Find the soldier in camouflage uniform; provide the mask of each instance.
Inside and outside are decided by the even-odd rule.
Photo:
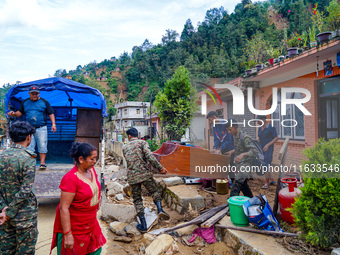
[[[37,221],[38,209],[36,197],[32,191],[35,176],[36,156],[37,155],[25,148],[31,143],[31,136],[36,130],[27,122],[18,121],[12,124],[10,131],[10,137],[14,143],[11,148],[4,151],[0,154],[0,211],[0,254],[12,255],[17,254],[35,254],[35,246],[37,239]]]
[[[241,190],[245,197],[253,197],[252,191],[247,183],[247,178],[251,177],[250,176],[250,172],[245,171],[251,167],[253,159],[257,156],[257,150],[250,137],[242,131],[238,129],[237,120],[235,119],[229,119],[226,125],[228,132],[233,135],[235,151],[235,156],[234,160],[236,165],[236,174],[235,179],[231,188],[230,197],[239,195]]]
[[[129,141],[123,149],[123,153],[126,160],[128,169],[127,178],[129,184],[132,188],[132,195],[136,211],[141,223],[136,227],[142,232],[146,232],[147,230],[144,212],[143,201],[141,195],[142,189],[141,184],[151,193],[158,210],[159,218],[166,220],[170,218],[168,214],[163,211],[161,204],[161,195],[153,178],[153,170],[149,167],[149,163],[154,167],[159,170],[160,173],[164,174],[168,171],[159,163],[150,150],[147,142],[143,140],[138,139],[138,131],[134,128],[130,128],[126,133],[128,136]]]

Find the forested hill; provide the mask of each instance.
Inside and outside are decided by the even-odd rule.
[[[247,66],[253,61],[250,50],[251,44],[261,43],[267,48],[261,57],[263,61],[270,57],[269,52],[280,51],[280,54],[286,54],[287,38],[296,33],[301,34],[312,26],[312,16],[314,4],[318,3],[318,10],[322,12],[329,4],[329,0],[320,0],[312,2],[308,0],[276,0],[253,3],[249,0],[245,0],[237,4],[234,11],[230,14],[225,11],[223,7],[207,10],[204,20],[195,27],[189,16],[182,31],[167,30],[160,44],[154,46],[147,38],[142,45],[133,47],[131,55],[124,51],[119,58],[112,57],[99,63],[93,62],[70,71],[62,70],[57,70],[55,75],[69,78],[99,88],[105,95],[108,100],[109,108],[116,102],[124,100],[149,100],[151,92],[154,97],[172,75],[178,66],[184,65],[190,72],[193,83],[198,80],[208,82],[213,78],[220,78],[224,81],[232,79],[242,75]]]

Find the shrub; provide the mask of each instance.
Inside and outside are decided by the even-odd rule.
[[[327,178],[327,173],[318,173],[320,176],[303,173],[305,179],[304,187],[300,189],[302,192],[295,202],[291,210],[296,223],[300,228],[302,232],[302,236],[310,243],[322,247],[328,247],[340,240],[340,212],[339,208],[340,202],[340,179],[336,178]],[[316,144],[314,148],[307,148],[303,153],[309,160],[303,160],[303,166],[308,166],[309,171],[312,164],[316,166],[319,164],[323,165],[329,169],[332,164],[334,166],[340,163],[340,144],[340,139],[333,139],[326,142],[321,138]]]

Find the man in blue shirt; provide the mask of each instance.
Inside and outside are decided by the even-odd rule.
[[[228,132],[225,122],[223,122],[219,123],[220,117],[219,119],[218,115],[216,111],[211,111],[207,114],[206,118],[210,121],[208,122],[216,125],[214,127],[213,125],[214,139],[214,144],[212,152],[213,153],[217,154],[222,155],[222,154],[231,156],[231,153],[234,149],[234,145],[233,138]],[[212,179],[212,189],[216,189],[216,179]]]
[[[30,123],[36,130],[35,134],[32,136],[32,140],[31,144],[27,148],[27,149],[34,152],[36,143],[37,143],[39,155],[40,155],[40,170],[45,170],[46,166],[45,162],[47,151],[47,114],[51,120],[52,126],[51,130],[53,133],[57,131],[54,112],[48,101],[40,97],[40,91],[38,87],[33,85],[29,89],[29,93],[30,97],[21,102],[19,110],[15,112],[13,111],[8,112],[8,115],[14,117],[20,117],[26,113],[26,121]]]
[[[228,154],[228,152],[234,150],[234,144],[232,136],[228,133],[225,122],[223,122],[219,123],[219,118],[217,112],[213,111],[211,111],[207,114],[206,118],[210,121],[209,122],[214,124],[214,120],[215,122],[215,126],[213,127],[214,137],[214,141],[213,152],[217,154]]]
[[[267,119],[265,115],[259,115],[258,117],[257,115],[258,123],[259,125],[263,125],[258,129],[258,136],[257,140],[258,140],[263,150],[264,154],[264,161],[269,170],[269,167],[273,159],[274,143],[275,143],[279,140],[276,129],[269,123],[268,123],[266,119]],[[268,188],[270,184],[275,184],[275,181],[271,178],[270,177],[270,172],[265,173],[265,184],[262,188],[266,189]]]

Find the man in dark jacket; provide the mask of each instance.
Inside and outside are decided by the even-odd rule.
[[[126,161],[128,170],[127,177],[128,182],[132,189],[132,195],[136,211],[141,223],[136,227],[142,232],[146,232],[147,230],[146,222],[144,212],[143,200],[141,195],[142,191],[142,185],[151,193],[158,210],[159,218],[167,220],[170,218],[168,214],[163,211],[161,203],[162,198],[155,181],[153,178],[153,170],[148,166],[148,162],[154,167],[159,170],[159,173],[166,174],[167,170],[159,163],[150,150],[147,142],[143,140],[138,139],[138,132],[136,128],[131,128],[126,132],[129,141],[122,150]]]
[[[35,131],[33,127],[28,122],[18,122],[13,123],[10,129],[10,137],[14,143],[11,147],[0,154],[0,213],[0,254],[12,255],[17,254],[35,254],[35,246],[37,239],[37,223],[38,207],[36,198],[32,190],[35,176],[36,160],[36,154],[26,149],[31,141],[31,137]]]

